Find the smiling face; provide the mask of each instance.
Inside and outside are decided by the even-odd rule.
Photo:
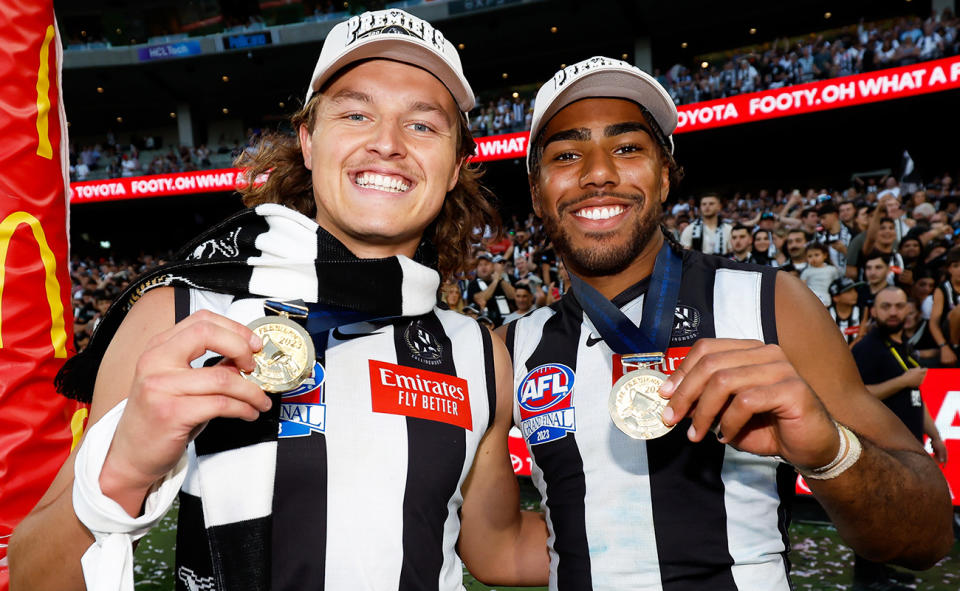
[[[461,163],[457,156],[458,112],[451,94],[433,75],[417,67],[387,60],[370,60],[345,70],[325,88],[317,105],[314,128],[300,127],[299,131],[305,166],[312,171],[314,195],[317,207],[317,222],[358,256],[366,258],[382,257],[397,254],[413,255],[425,229],[439,213],[446,195],[456,185]]]
[[[876,243],[886,249],[892,248],[892,246],[896,239],[896,229],[894,223],[889,220],[883,220],[880,225],[876,237]]]
[[[755,249],[759,252],[765,252],[769,249],[770,243],[770,239],[769,234],[765,231],[760,231],[755,234],[753,238],[754,245]]]
[[[662,204],[669,192],[669,170],[639,106],[625,99],[583,99],[562,109],[544,128],[544,149],[539,175],[531,180],[534,212],[543,220],[546,231],[572,272],[586,276],[617,275],[635,262],[656,233]]]

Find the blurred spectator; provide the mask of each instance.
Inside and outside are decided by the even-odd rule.
[[[504,263],[502,257],[498,256],[494,257],[488,252],[481,252],[477,258],[476,277],[469,283],[467,292],[468,300],[477,306],[481,313],[487,315],[493,322],[495,327],[503,324],[503,318],[515,309],[514,298],[514,288],[510,283],[508,274],[504,272]]]
[[[805,270],[808,264],[806,256],[807,245],[809,238],[806,232],[802,229],[797,228],[787,232],[785,246],[788,259],[781,267],[784,271],[792,273],[799,277],[803,270]]]
[[[836,323],[848,345],[852,345],[861,334],[861,326],[865,326],[865,322],[868,314],[864,306],[859,305],[859,300],[858,288],[864,284],[858,283],[847,277],[840,277],[833,281],[829,289],[831,303],[828,308],[828,312]]]
[[[889,272],[889,265],[886,257],[876,253],[866,258],[864,266],[864,278],[865,282],[859,289],[859,298],[862,305],[867,308],[871,308],[876,294],[884,288],[892,284],[888,279]]]
[[[841,276],[841,272],[829,261],[829,249],[823,244],[819,242],[811,242],[806,248],[807,267],[799,274],[802,281],[818,296],[825,306],[831,306],[831,297],[829,290],[832,283]]]
[[[465,305],[462,292],[456,282],[449,281],[445,281],[440,288],[441,304],[451,310],[463,314]]]
[[[950,367],[957,365],[958,355],[958,343],[960,343],[960,246],[951,249],[946,256],[946,277],[933,292],[933,302],[929,325],[931,334],[940,350],[940,361],[943,366]]]
[[[753,257],[752,251],[753,243],[753,236],[748,228],[740,223],[732,227],[730,236],[731,252],[728,258],[737,262],[757,264],[757,260]]]
[[[516,310],[505,316],[502,323],[505,324],[523,316],[536,308],[534,291],[541,291],[524,281],[520,281],[514,286]]]
[[[732,227],[729,223],[723,222],[719,216],[722,206],[722,202],[718,194],[707,193],[700,198],[700,215],[684,229],[680,239],[681,244],[686,248],[690,248],[708,254],[714,254],[725,255],[730,252],[730,234]]]
[[[838,208],[830,201],[826,201],[820,206],[818,213],[820,228],[816,239],[829,248],[829,261],[838,268],[844,269],[847,248],[852,238],[851,232],[840,220]]]
[[[907,309],[904,322],[903,333],[903,338],[906,344],[914,351],[914,355],[921,367],[931,368],[940,367],[939,356],[939,348],[929,330],[929,321],[923,318],[915,300],[911,299],[907,303]]]

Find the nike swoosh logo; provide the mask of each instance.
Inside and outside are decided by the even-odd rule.
[[[377,334],[381,333],[377,331],[366,333],[342,333],[338,327],[333,330],[333,337],[337,340],[342,341],[360,338]]]
[[[595,337],[591,334],[592,335],[589,335],[586,341],[586,346],[591,347],[598,343],[603,341],[603,337]]]

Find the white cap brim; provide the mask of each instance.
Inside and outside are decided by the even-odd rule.
[[[324,63],[318,62],[312,77],[310,86],[307,92],[305,102],[309,102],[313,94],[338,72],[352,63],[369,59],[386,59],[409,64],[423,69],[435,76],[451,93],[459,109],[463,112],[468,112],[476,105],[473,91],[463,75],[441,54],[428,48],[404,34],[382,34],[371,38],[357,41],[349,46],[331,61]]]
[[[629,64],[606,58],[592,58],[570,68],[575,68],[593,60],[601,59],[607,62],[603,65],[591,68],[579,73],[563,75],[569,68],[560,71],[540,89],[537,96],[528,144],[527,169],[530,170],[530,151],[537,135],[560,110],[577,101],[589,98],[621,98],[637,103],[650,113],[664,135],[672,154],[674,146],[672,136],[677,126],[677,112],[675,104],[666,90],[650,75]]]

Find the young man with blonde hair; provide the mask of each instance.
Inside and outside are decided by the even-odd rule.
[[[176,576],[178,589],[462,589],[461,555],[477,577],[495,583],[540,584],[546,579],[546,532],[540,515],[519,512],[517,485],[507,454],[511,386],[508,354],[472,318],[434,307],[439,280],[463,268],[475,232],[495,219],[466,161],[474,147],[465,116],[475,102],[453,45],[429,24],[398,9],[360,14],[336,26],[326,38],[301,111],[292,117],[296,137],[271,136],[241,162],[254,182],[242,192],[249,208],[187,245],[183,260],[152,273],[123,295],[89,349],[60,377],[63,392],[92,399],[90,430],[37,507],[16,532],[10,548],[12,589],[132,589],[131,543],[158,521],[180,491]]]

